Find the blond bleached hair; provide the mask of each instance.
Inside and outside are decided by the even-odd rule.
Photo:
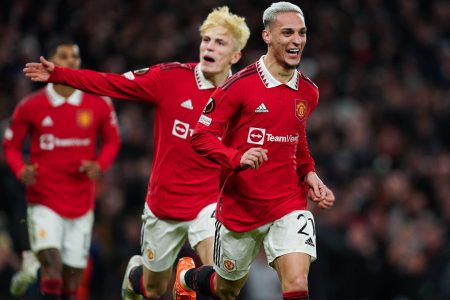
[[[223,6],[214,9],[207,17],[203,23],[199,28],[200,34],[203,37],[206,31],[211,28],[218,26],[223,27],[228,30],[232,37],[235,42],[236,47],[238,51],[241,51],[246,45],[250,35],[250,31],[245,21],[245,18],[234,14],[230,12],[228,6]]]

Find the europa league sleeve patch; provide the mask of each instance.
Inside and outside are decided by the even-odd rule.
[[[203,114],[208,114],[212,113],[215,109],[216,105],[215,100],[211,97],[205,107],[203,111]]]
[[[145,68],[139,69],[138,70],[134,70],[133,73],[134,74],[138,76],[141,76],[145,74],[149,71],[149,67]]]

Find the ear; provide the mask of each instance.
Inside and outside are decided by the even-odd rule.
[[[241,51],[237,51],[235,52],[234,52],[231,60],[231,64],[234,64],[238,62],[242,56],[242,55]]]
[[[268,44],[270,43],[270,32],[266,29],[265,28],[262,32],[262,37],[265,43]]]

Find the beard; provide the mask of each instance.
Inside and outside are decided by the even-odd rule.
[[[278,63],[282,66],[283,66],[284,69],[289,70],[293,70],[297,69],[300,64],[300,58],[298,62],[293,64],[287,62],[283,56],[281,56],[277,58]]]
[[[297,69],[300,63],[300,62],[297,64],[288,64],[287,62],[283,62],[283,67],[288,70],[292,70]]]

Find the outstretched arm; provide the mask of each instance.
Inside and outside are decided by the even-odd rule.
[[[160,99],[160,75],[159,68],[152,68],[143,75],[135,75],[130,71],[128,76],[120,74],[98,72],[86,69],[82,70],[67,68],[58,66],[41,56],[39,63],[27,63],[23,71],[25,75],[33,81],[40,82],[51,82],[55,84],[60,84],[68,86],[90,93],[112,97],[118,99],[140,100],[157,104]]]
[[[40,58],[40,62],[38,63],[27,63],[24,68],[23,71],[27,77],[36,82],[48,82],[49,79],[51,74],[54,70],[55,66],[55,64],[47,60],[42,56]]]

